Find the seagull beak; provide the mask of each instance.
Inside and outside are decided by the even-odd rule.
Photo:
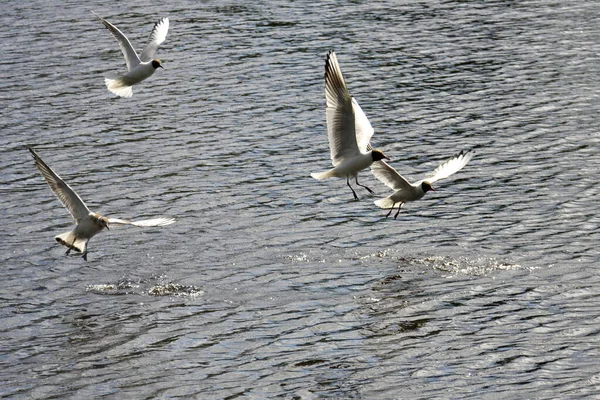
[[[163,69],[165,68],[161,65],[163,64],[159,64],[159,66],[162,70]]]
[[[389,157],[385,156],[384,158],[389,161],[391,161],[391,159]]]
[[[431,187],[431,191],[437,191],[432,187]]]

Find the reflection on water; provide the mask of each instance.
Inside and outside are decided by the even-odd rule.
[[[0,163],[4,222],[0,227],[2,242],[0,396],[19,398],[289,397],[294,398],[597,398],[600,369],[597,362],[599,229],[598,193],[599,143],[595,120],[599,116],[596,1],[556,5],[545,2],[345,3],[271,2],[239,5],[214,2],[148,5],[138,1],[109,10],[105,4],[16,3],[5,6],[0,94],[3,106]],[[329,167],[322,78],[325,54],[335,48],[349,87],[375,128],[374,143],[393,158],[392,165],[408,179],[416,179],[461,149],[476,148],[472,162],[420,202],[406,205],[397,220],[387,219],[372,202],[389,191],[366,171],[360,181],[377,192],[353,202],[343,181],[317,182],[308,173]],[[157,214],[174,215],[178,222],[167,229],[117,230],[94,238],[93,256],[87,264],[78,257],[65,257],[53,238],[71,223],[37,171],[24,146],[38,148],[94,211],[125,218],[145,218]],[[120,54],[89,10],[119,21],[133,38],[147,34],[147,21],[169,16],[172,28],[159,53],[165,68],[137,88],[132,100],[114,99],[102,84]]]

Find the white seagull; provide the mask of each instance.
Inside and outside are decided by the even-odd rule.
[[[394,217],[396,219],[404,203],[421,199],[427,191],[434,190],[432,184],[437,181],[446,178],[462,169],[471,159],[475,153],[472,149],[466,152],[462,151],[447,161],[443,163],[432,172],[424,179],[412,184],[403,177],[392,167],[383,161],[374,162],[371,166],[371,170],[375,177],[387,186],[395,191],[393,194],[385,198],[375,201],[375,204],[381,208],[390,210],[386,217],[388,218],[397,203],[398,205],[398,210]]]
[[[83,253],[82,258],[87,261],[87,246],[90,239],[105,228],[109,230],[109,225],[132,225],[140,227],[149,227],[170,225],[176,221],[172,218],[156,218],[147,220],[133,221],[104,217],[97,213],[91,212],[75,191],[56,174],[37,154],[33,149],[28,148],[33,156],[36,166],[43,176],[52,190],[72,216],[76,223],[75,229],[54,237],[57,241],[68,248],[66,255],[72,250]]]
[[[350,94],[343,78],[341,70],[334,51],[330,51],[327,56],[325,68],[326,117],[329,143],[332,163],[334,168],[324,172],[310,174],[314,178],[320,180],[332,177],[346,178],[347,184],[353,192],[354,199],[358,201],[358,196],[350,184],[350,178],[354,177],[357,185],[363,187],[373,194],[371,189],[358,183],[357,176],[360,171],[368,167],[375,161],[389,158],[380,150],[372,149],[369,143],[374,131],[365,114],[357,102]]]
[[[139,83],[154,74],[157,68],[163,68],[159,59],[154,59],[155,54],[159,46],[166,38],[169,27],[169,19],[165,17],[156,22],[150,35],[149,42],[138,57],[138,55],[128,39],[121,31],[108,21],[92,11],[93,14],[97,16],[117,40],[125,59],[128,71],[126,74],[117,74],[109,78],[105,78],[105,83],[109,91],[121,97],[132,97],[132,85]]]

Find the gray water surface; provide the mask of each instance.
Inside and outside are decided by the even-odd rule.
[[[600,144],[597,121],[600,114],[600,3],[535,1],[361,2],[166,2],[156,5],[140,1],[109,7],[103,2],[21,2],[3,4],[0,62],[2,213],[0,258],[0,398],[276,398],[455,399],[600,398],[599,182]],[[323,76],[325,54],[335,48],[347,83],[376,130],[372,142],[393,158],[392,166],[414,181],[460,150],[474,148],[477,155],[462,171],[442,182],[420,202],[407,204],[396,221],[372,203],[392,192],[365,170],[360,177],[376,194],[360,189],[357,203],[342,180],[316,181],[308,174],[330,168],[325,122]],[[67,257],[52,237],[71,228],[70,218],[36,169],[25,146],[32,146],[79,194],[92,210],[114,217],[143,218],[160,215],[177,217],[176,225],[151,229],[114,228],[91,239],[88,263],[76,256]],[[104,88],[103,76],[126,69],[118,45],[89,9],[107,17],[141,49],[158,17],[170,17],[170,34],[157,53],[165,68],[136,88],[132,99],[117,99]]]

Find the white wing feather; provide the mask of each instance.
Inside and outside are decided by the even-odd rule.
[[[37,154],[33,149],[28,148],[34,158],[36,166],[49,185],[51,189],[76,221],[87,216],[91,212],[73,189],[56,174]]]
[[[325,85],[326,107],[326,116],[329,142],[331,153],[331,159],[334,166],[337,166],[345,160],[359,154],[359,150],[355,128],[355,118],[353,102],[342,75],[335,53],[332,51],[328,54],[325,66]]]
[[[125,58],[126,64],[129,72],[130,71],[141,63],[141,61],[127,37],[117,28],[111,23],[92,11],[93,14],[97,16],[111,33],[117,40],[119,44],[121,50]],[[168,22],[167,27],[168,29]]]
[[[471,159],[475,153],[472,149],[468,151],[462,151],[454,156],[450,159],[439,166],[424,179],[416,183],[415,185],[418,185],[424,181],[428,181],[429,183],[433,183],[437,181],[448,177],[452,175],[462,169]]]
[[[131,225],[141,227],[147,227],[164,226],[169,225],[175,222],[175,218],[157,218],[145,220],[136,221],[132,221],[115,218],[109,218],[108,221],[110,225]]]
[[[168,32],[169,26],[169,19],[165,17],[156,22],[152,31],[150,35],[149,42],[140,54],[140,58],[142,62],[146,62],[151,60],[154,58],[159,45],[165,41]]]
[[[355,134],[358,147],[360,152],[365,153],[368,149],[371,138],[374,134],[374,130],[365,114],[362,109],[354,98],[352,98],[352,102],[353,110],[355,118]]]
[[[391,189],[397,191],[409,188],[413,186],[393,168],[384,161],[375,161],[371,166],[372,173],[375,177]]]

